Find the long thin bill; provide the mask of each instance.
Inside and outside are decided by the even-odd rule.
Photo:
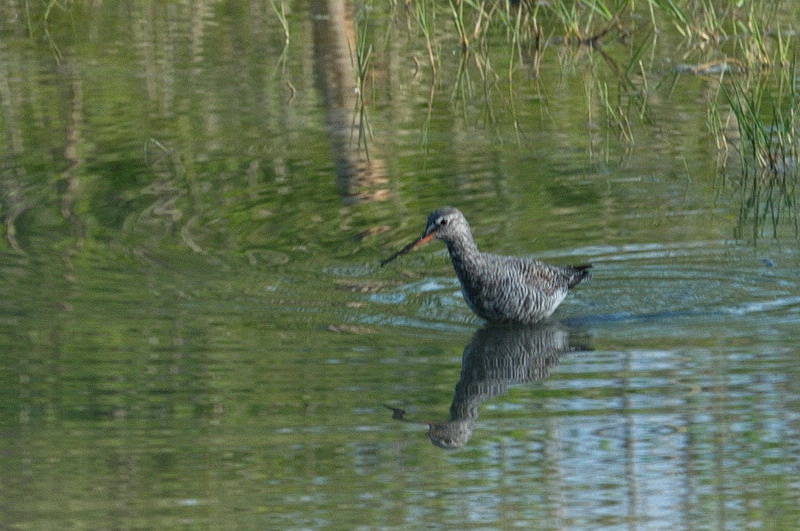
[[[408,252],[414,248],[433,239],[433,234],[428,234],[422,236],[418,239],[411,243],[407,245],[397,252],[391,256],[385,259],[380,262],[380,266],[383,267],[384,266],[398,257]]]

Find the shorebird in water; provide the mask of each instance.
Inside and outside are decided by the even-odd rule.
[[[426,228],[419,238],[381,262],[381,267],[415,248],[434,239],[439,239],[446,244],[455,271],[459,279],[464,299],[475,314],[491,323],[509,323],[530,324],[538,322],[550,316],[567,296],[568,290],[589,277],[590,264],[577,266],[557,266],[530,259],[492,254],[479,251],[466,218],[457,208],[445,207],[432,212],[428,217]]]

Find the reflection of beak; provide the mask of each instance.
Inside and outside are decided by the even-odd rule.
[[[430,427],[435,425],[442,424],[434,421],[417,421],[411,420],[406,418],[406,412],[404,409],[391,406],[387,404],[383,404],[387,409],[391,410],[393,414],[392,419],[413,424],[425,425]]]
[[[430,241],[434,238],[434,232],[423,234],[420,238],[402,248],[402,249],[391,256],[381,261],[381,268],[398,257],[410,251],[416,247]]]

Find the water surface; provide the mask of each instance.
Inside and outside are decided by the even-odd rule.
[[[111,2],[52,16],[49,34],[29,33],[23,12],[2,21],[2,227],[0,301],[0,475],[4,488],[0,527],[27,529],[102,528],[350,529],[355,528],[720,529],[754,527],[793,529],[800,518],[800,352],[800,258],[793,187],[779,192],[749,177],[709,136],[703,99],[715,82],[685,75],[650,97],[647,120],[634,121],[635,143],[597,117],[592,78],[608,76],[601,60],[548,44],[535,77],[527,64],[515,66],[512,88],[503,76],[482,78],[478,53],[461,64],[457,39],[440,35],[438,78],[427,67],[427,46],[412,18],[374,6],[367,21],[373,50],[369,83],[356,91],[347,40],[358,32],[347,12],[288,5],[289,45],[271,3],[156,5]],[[429,211],[446,204],[463,209],[483,250],[536,257],[555,263],[594,263],[593,279],[574,290],[550,323],[521,330],[485,328],[464,303],[443,246],[435,242],[380,269],[378,261],[420,234]],[[676,61],[667,25],[650,68]],[[616,42],[608,50],[623,59],[628,48]],[[491,56],[499,73],[509,55]]]

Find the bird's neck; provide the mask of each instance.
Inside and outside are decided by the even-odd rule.
[[[465,264],[477,258],[479,252],[476,243],[472,237],[464,237],[445,242],[452,260],[455,262],[459,262]]]

